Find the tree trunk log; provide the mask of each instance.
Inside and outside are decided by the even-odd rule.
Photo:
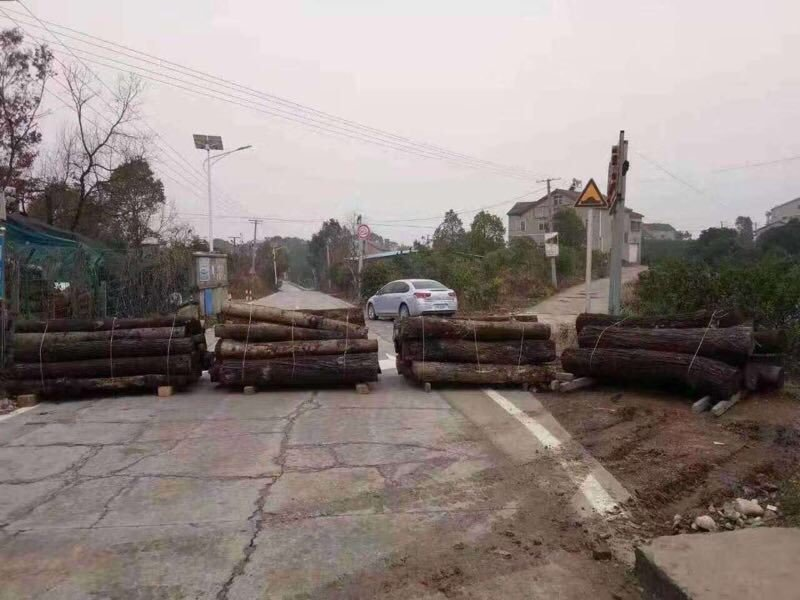
[[[784,353],[788,351],[790,343],[787,330],[758,330],[754,332],[755,346],[755,352],[760,353]]]
[[[98,331],[52,332],[48,329],[47,333],[14,333],[14,342],[19,347],[38,347],[44,334],[46,341],[62,343],[70,343],[109,340],[112,336],[114,340],[121,339],[167,339],[171,337],[175,339],[187,337],[186,327],[163,327],[128,329],[121,329]]]
[[[70,397],[89,392],[107,392],[145,388],[153,389],[163,385],[182,387],[196,380],[195,376],[177,375],[150,375],[127,376],[110,378],[74,378],[44,379],[44,387],[40,379],[20,380],[10,380],[5,383],[8,393],[16,395],[30,393],[35,393],[50,396]]]
[[[189,354],[195,350],[195,342],[190,338],[178,338],[170,341],[161,339],[147,340],[113,339],[113,347],[111,340],[68,343],[51,341],[46,338],[41,348],[37,345],[15,343],[14,350],[14,361],[19,362],[39,363],[40,357],[43,362],[74,361],[99,358],[146,357],[164,356],[168,353],[172,355]]]
[[[612,315],[593,313],[581,313],[576,320],[576,329],[579,334],[584,326],[600,326],[605,327],[616,324],[617,327],[649,328],[668,328],[672,329],[685,328],[706,328],[712,320],[712,311],[698,311],[692,313],[653,317],[624,317]],[[739,325],[743,322],[743,317],[735,311],[717,311],[712,324],[718,327],[728,327]]]
[[[411,365],[411,372],[417,381],[429,383],[456,383],[489,385],[512,384],[549,384],[559,369],[552,365],[523,365],[481,364],[480,370],[473,364],[413,361]]]
[[[694,328],[676,329],[657,328],[653,329],[587,326],[582,329],[578,337],[579,346],[583,348],[612,348],[649,350],[703,356],[738,366],[743,365],[753,351],[754,345],[752,329],[748,327],[741,327],[698,329]]]
[[[338,339],[330,340],[314,340],[291,342],[253,343],[245,343],[237,341],[221,339],[218,343],[216,349],[216,355],[223,359],[245,358],[249,360],[268,359],[287,356],[316,355],[340,355],[345,353],[354,354],[371,352],[378,353],[378,341],[361,339],[351,340]]]
[[[744,370],[744,375],[745,387],[750,391],[756,391],[780,389],[784,386],[785,378],[784,368],[778,365],[755,362],[748,362]]]
[[[437,317],[408,317],[400,320],[396,327],[396,333],[399,340],[420,339],[424,330],[426,339],[442,338],[465,339],[484,341],[502,341],[543,340],[549,339],[551,334],[550,326],[546,324],[509,321],[495,322],[454,320]]]
[[[265,386],[288,385],[325,385],[351,383],[360,383],[376,381],[378,376],[378,361],[377,352],[348,355],[325,355],[297,357],[295,361],[290,358],[280,358],[268,360],[246,361],[243,365],[241,360],[227,360],[216,364],[217,378],[220,383],[228,385],[246,385]]]
[[[237,324],[219,325],[214,327],[215,335],[220,338],[252,342],[270,342],[300,340],[344,339],[346,334],[342,332],[289,326],[266,323],[254,323],[250,326]],[[367,335],[365,328],[357,335],[347,334],[350,339],[366,339]]]
[[[148,374],[167,375],[190,375],[199,369],[200,365],[195,356],[190,354],[182,354],[177,356],[141,357],[122,358],[110,360],[106,358],[69,362],[55,362],[38,364],[38,362],[13,364],[8,371],[10,377],[14,379],[29,379],[52,378],[98,378]]]
[[[564,370],[578,376],[582,376],[610,379],[625,382],[668,385],[675,384],[686,384],[697,393],[711,395],[719,399],[727,399],[740,389],[742,381],[742,374],[740,370],[719,361],[697,356],[693,361],[692,355],[644,350],[569,348],[562,353],[561,360]]]
[[[537,315],[529,314],[483,314],[467,315],[458,313],[450,319],[463,320],[474,320],[488,322],[502,322],[507,321],[530,322],[538,322],[538,318]]]
[[[365,318],[363,309],[359,307],[351,307],[353,308],[333,309],[297,309],[302,313],[308,315],[317,316],[340,321],[348,322],[352,324],[365,326]]]
[[[228,302],[223,307],[222,314],[238,317],[250,318],[254,321],[274,323],[298,327],[335,331],[343,333],[349,332],[349,338],[366,337],[366,331],[363,327],[345,322],[312,315],[308,315],[301,312],[284,310],[272,307],[247,304],[239,304]]]
[[[160,316],[149,318],[125,318],[88,320],[90,319],[55,319],[46,321],[30,320],[18,320],[15,325],[15,332],[22,333],[61,332],[81,332],[152,328],[171,327],[183,326],[188,334],[203,333],[203,327],[199,320],[187,317]]]
[[[401,355],[403,360],[464,363],[475,364],[527,364],[549,362],[556,359],[555,344],[552,340],[527,340],[522,343],[516,342],[476,342],[469,340],[445,339],[425,339],[423,355],[423,344],[421,340],[408,340],[402,342]]]

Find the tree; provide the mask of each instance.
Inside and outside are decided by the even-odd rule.
[[[743,250],[738,233],[735,229],[727,228],[711,228],[703,230],[691,249],[690,256],[696,259],[711,265],[717,265],[726,260],[740,256]]]
[[[738,216],[735,222],[735,226],[738,233],[740,243],[746,248],[752,247],[754,238],[754,232],[753,223],[750,217],[746,216]]]
[[[494,250],[501,248],[505,245],[505,228],[501,219],[495,215],[489,213],[485,211],[480,211],[473,219],[468,237],[470,253],[471,252],[482,256]]]
[[[346,264],[348,258],[354,257],[355,237],[351,231],[343,226],[335,218],[324,222],[318,232],[313,235],[309,243],[309,259],[322,287],[328,289],[338,282],[341,286],[344,282],[344,273],[353,271]]]
[[[679,240],[691,240],[692,236],[692,234],[688,231],[677,231],[676,234],[676,239]]]
[[[586,240],[586,229],[578,213],[572,208],[563,208],[556,213],[554,217],[554,230],[558,232],[559,244],[574,248],[580,248],[585,246]]]
[[[0,121],[0,188],[11,186],[16,188],[19,196],[24,193],[24,175],[31,167],[37,155],[37,149],[42,137],[39,128],[39,111],[46,82],[54,73],[51,67],[53,58],[46,45],[37,45],[31,49],[23,46],[23,35],[18,28],[0,31]]]
[[[769,229],[760,235],[757,242],[758,248],[767,251],[775,251],[793,256],[800,256],[800,219],[793,219],[783,225]]]
[[[451,209],[446,212],[442,223],[436,229],[433,236],[433,250],[453,250],[457,251],[465,249],[466,243],[466,233],[463,226],[463,223],[457,213]]]

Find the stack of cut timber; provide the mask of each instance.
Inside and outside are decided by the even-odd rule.
[[[734,313],[709,313],[701,312],[688,315],[624,318],[609,315],[581,314],[576,321],[579,348],[566,349],[560,357],[564,370],[578,376],[638,383],[669,385],[682,384],[698,393],[722,400],[732,396],[744,388],[750,391],[783,385],[783,369],[767,361],[760,361],[754,353],[760,335],[765,345],[770,342],[774,345],[780,336],[776,332],[754,334],[752,328],[739,325],[741,318]]]
[[[226,385],[263,387],[293,385],[312,385],[357,384],[376,381],[379,369],[377,340],[367,340],[367,328],[358,323],[357,309],[344,309],[334,314],[344,319],[332,319],[328,310],[323,315],[284,310],[272,307],[228,302],[224,305],[222,315],[225,323],[215,326],[215,333],[219,340],[216,346],[212,379]]]
[[[14,325],[11,363],[6,371],[6,389],[11,394],[39,393],[43,395],[68,397],[87,392],[103,392],[141,388],[154,390],[160,386],[182,387],[198,379],[202,371],[203,356],[206,348],[202,325],[198,319],[172,316],[162,316],[153,318],[59,319],[45,321],[19,320]]]
[[[396,321],[394,332],[398,372],[406,377],[421,383],[457,383],[490,385],[511,384],[548,385],[560,369],[554,364],[546,364],[555,359],[555,344],[550,338],[550,326],[535,321],[487,318],[479,321],[468,319],[451,319],[421,316],[404,318]]]

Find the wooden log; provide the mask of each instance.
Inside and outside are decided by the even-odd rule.
[[[119,377],[132,375],[153,374],[189,375],[198,370],[200,365],[196,363],[195,355],[190,354],[172,355],[172,356],[116,358],[112,360],[105,358],[70,362],[30,363],[14,363],[8,370],[9,378],[16,379],[67,378],[94,378]]]
[[[482,364],[478,370],[474,364],[412,361],[411,366],[411,372],[416,380],[427,383],[457,383],[491,385],[533,383],[549,384],[559,369],[556,365],[528,365]]]
[[[742,390],[732,395],[729,399],[718,402],[711,408],[711,411],[717,418],[729,410],[740,401],[745,398],[747,394],[747,390]]]
[[[184,375],[174,375],[144,374],[146,375],[127,376],[108,378],[46,378],[43,385],[41,379],[17,380],[7,380],[6,386],[9,393],[16,394],[36,393],[47,396],[70,397],[92,392],[109,392],[133,389],[155,389],[161,386],[171,385],[177,387],[182,387],[196,380],[196,377]]]
[[[755,352],[762,354],[765,353],[784,353],[788,351],[790,343],[787,330],[756,330],[753,335],[755,340]]]
[[[219,382],[226,385],[247,385],[264,386],[287,385],[321,385],[365,383],[377,380],[379,363],[377,353],[363,353],[348,355],[325,355],[296,357],[294,362],[291,357],[252,361],[228,360],[217,363],[217,377]]]
[[[185,327],[163,327],[128,329],[103,330],[97,331],[52,332],[48,329],[47,333],[14,333],[14,344],[18,347],[38,347],[44,334],[46,340],[62,343],[71,343],[114,339],[157,339],[182,338],[187,335]]]
[[[703,311],[691,313],[679,314],[668,316],[620,317],[622,316],[594,313],[585,313],[579,314],[576,320],[576,329],[579,334],[585,326],[598,326],[607,327],[613,325],[617,327],[652,328],[668,328],[672,329],[685,328],[704,328],[711,324],[718,327],[729,327],[741,324],[744,320],[741,314],[734,311],[717,311],[712,323],[712,311]]]
[[[569,392],[593,386],[596,382],[596,380],[590,377],[580,377],[568,382],[559,382],[559,385],[555,391],[564,392]]]
[[[222,314],[251,319],[255,321],[260,321],[291,326],[334,331],[343,333],[348,332],[350,337],[366,337],[366,330],[361,326],[346,322],[313,315],[309,315],[296,311],[284,310],[272,307],[248,304],[240,304],[228,302],[223,306]]]
[[[328,340],[314,340],[291,342],[253,343],[253,344],[221,339],[218,343],[216,349],[216,355],[223,359],[246,358],[250,360],[268,359],[286,356],[319,355],[332,355],[346,353],[378,352],[378,341],[365,339],[346,340],[342,339]]]
[[[564,369],[576,375],[627,382],[661,385],[683,384],[700,393],[710,395],[718,399],[728,398],[739,390],[742,379],[741,370],[719,361],[699,356],[693,359],[691,355],[656,351],[600,348],[594,350],[586,348],[568,348],[561,354],[561,361]]]
[[[421,339],[424,328],[426,339],[442,338],[465,339],[483,341],[497,341],[546,340],[550,338],[551,330],[549,325],[535,322],[531,323],[514,321],[494,322],[458,320],[435,317],[408,317],[400,320],[396,327],[396,335],[399,340]]]
[[[710,410],[713,404],[711,396],[705,396],[692,404],[692,411],[698,414]]]
[[[341,332],[318,329],[313,329],[266,323],[254,323],[250,325],[234,324],[216,325],[214,329],[215,335],[220,338],[252,342],[269,342],[299,340],[344,339],[346,334]],[[366,329],[362,329],[357,335],[352,333],[347,334],[350,339],[366,339],[367,335]]]
[[[733,327],[720,329],[712,328],[691,328],[675,329],[659,328],[651,329],[637,328],[585,326],[578,335],[579,346],[583,348],[605,348],[638,349],[678,353],[708,357],[738,366],[744,364],[754,348],[754,343],[752,329],[748,327]]]
[[[304,314],[317,316],[335,320],[348,322],[352,324],[364,326],[365,324],[364,310],[360,307],[351,307],[353,308],[331,309],[298,309]]]
[[[407,340],[402,342],[401,355],[404,360],[484,364],[526,364],[550,362],[556,359],[555,344],[553,340],[526,340],[522,342],[477,342],[465,340],[442,338],[424,340]]]
[[[195,344],[191,338],[161,339],[147,339],[143,340],[127,339],[119,339],[99,341],[75,342],[53,342],[45,337],[44,343],[39,346],[15,342],[14,351],[14,358],[16,362],[23,362],[38,363],[40,359],[45,362],[73,361],[98,358],[111,358],[161,356],[187,354],[195,351]]]
[[[18,320],[15,325],[15,331],[19,333],[64,332],[80,332],[151,328],[172,327],[183,326],[188,334],[203,333],[203,327],[199,320],[187,317],[160,316],[147,318],[119,318],[115,319],[109,318],[92,320],[88,319],[54,319],[45,321],[33,320]]]
[[[785,380],[785,372],[782,366],[758,362],[749,362],[745,365],[744,372],[744,376],[745,388],[750,391],[758,391],[780,389],[784,386]]]
[[[538,322],[538,318],[537,315],[529,314],[515,314],[511,313],[507,314],[481,314],[467,315],[458,313],[450,319],[463,320],[475,320],[489,322],[502,322],[507,321],[530,322]]]

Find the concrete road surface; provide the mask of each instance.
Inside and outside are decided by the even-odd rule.
[[[205,598],[250,600],[258,598],[525,599],[637,598],[623,565],[604,550],[625,515],[618,504],[627,494],[554,420],[534,395],[520,390],[437,389],[427,394],[400,378],[387,362],[380,380],[366,396],[347,388],[323,390],[276,390],[245,396],[240,391],[219,389],[205,379],[191,390],[162,400],[150,394],[46,404],[0,419],[0,599],[157,598]],[[389,359],[391,323],[381,322],[374,328],[381,341],[381,359]],[[286,291],[286,296],[317,298],[315,293]]]
[[[293,309],[297,308],[314,309],[328,309],[347,308],[352,306],[350,303],[320,292],[312,290],[306,290],[288,281],[284,281],[279,291],[275,293],[253,301],[254,304],[274,307],[284,309]]]

